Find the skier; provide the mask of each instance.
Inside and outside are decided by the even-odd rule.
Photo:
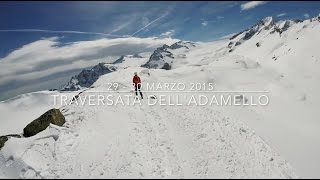
[[[143,100],[143,95],[141,91],[141,82],[140,78],[137,74],[137,72],[135,72],[134,75],[133,80],[133,84],[135,87],[135,93],[137,97],[138,95],[138,90],[139,90],[141,97]]]

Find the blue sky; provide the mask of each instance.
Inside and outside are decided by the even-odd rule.
[[[101,62],[113,61],[124,55],[146,52],[151,52],[158,47],[164,44],[173,44],[177,39],[206,42],[215,40],[227,35],[241,31],[251,26],[264,17],[272,16],[276,19],[305,19],[320,15],[320,2],[268,2],[264,1],[220,2],[104,2],[69,2],[22,2],[11,2],[0,2],[0,101],[24,93],[53,88],[57,88],[69,81],[72,76],[79,73],[82,69],[91,67]]]
[[[0,57],[4,56],[10,52],[28,43],[47,37],[57,36],[62,37],[61,41],[68,42],[98,39],[104,37],[114,38],[113,36],[109,36],[98,34],[88,34],[53,32],[51,31],[70,31],[93,32],[110,34],[118,36],[133,35],[137,37],[161,36],[168,35],[179,39],[195,41],[211,41],[228,34],[238,32],[252,25],[265,16],[273,16],[279,19],[305,19],[308,15],[311,17],[320,14],[320,2],[271,2],[261,3],[248,9],[242,9],[243,4],[247,3],[247,1],[239,2],[161,2],[52,2],[25,2],[0,2],[0,30],[19,30],[26,29],[49,30],[52,32],[36,31],[12,32],[0,31]],[[282,14],[281,18],[276,16]]]

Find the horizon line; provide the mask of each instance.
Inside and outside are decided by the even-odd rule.
[[[268,91],[248,91],[244,90],[236,91],[189,91],[191,90],[187,91],[143,91],[143,90],[140,92],[147,92],[164,93],[271,93]],[[130,93],[135,90],[131,90],[133,91],[84,91],[81,93],[91,93],[89,92],[96,93],[105,93],[109,92],[118,93]],[[59,91],[57,92],[64,93],[74,93],[78,91]]]

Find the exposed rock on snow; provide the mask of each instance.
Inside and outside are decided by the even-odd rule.
[[[35,120],[33,121],[24,128],[24,136],[27,137],[33,136],[46,129],[50,124],[50,123],[55,125],[62,126],[65,122],[65,118],[62,114],[59,109],[52,109],[48,111]]]
[[[62,90],[63,91],[75,91],[79,90],[84,87],[89,87],[102,75],[116,71],[116,67],[109,65],[105,63],[99,63],[99,64],[90,69],[86,69],[81,72],[77,75],[72,77],[70,81],[68,83]],[[117,60],[121,60],[123,58],[121,58]]]
[[[122,56],[114,62],[111,64],[118,64],[123,62],[124,60],[124,56]]]
[[[165,59],[172,59],[174,58],[172,53],[169,51],[168,50],[169,45],[164,45],[161,47],[157,48],[151,56],[149,60],[146,64],[145,64],[140,67],[152,68],[150,69],[155,69],[159,68],[159,69],[163,68],[164,64],[166,63]]]
[[[4,146],[5,142],[9,140],[9,138],[13,137],[16,138],[21,138],[21,135],[16,134],[12,134],[10,135],[0,136],[0,149]]]
[[[127,92],[127,96],[133,92],[129,85],[133,72],[140,72],[143,83],[162,82],[215,82],[214,90],[266,90],[271,101],[267,107],[239,106],[218,107],[214,106],[149,106],[143,99],[141,106],[93,106],[87,105],[79,106],[74,103],[61,107],[61,112],[65,115],[66,121],[65,127],[56,127],[52,124],[45,130],[32,137],[23,139],[11,138],[2,138],[7,144],[0,150],[0,177],[41,178],[219,178],[297,178],[297,173],[303,177],[319,177],[317,169],[320,158],[314,155],[320,150],[319,143],[315,143],[320,137],[318,115],[319,89],[319,52],[315,43],[320,41],[318,20],[311,22],[307,20],[299,24],[289,21],[276,22],[271,18],[267,18],[251,31],[246,30],[233,37],[232,42],[228,40],[199,44],[193,50],[191,45],[179,43],[171,46],[165,45],[155,51],[148,65],[157,68],[173,69],[165,73],[156,69],[140,68],[140,65],[149,59],[132,59],[128,55],[122,64],[117,65],[118,71],[101,76],[90,88],[99,91],[106,91],[105,82],[118,82],[120,88],[107,93],[115,96]],[[241,93],[234,100],[248,102],[252,101],[250,93]],[[161,101],[160,93],[150,94],[145,93],[151,101]],[[25,99],[17,98],[11,102],[18,105],[13,108],[24,106]],[[90,92],[84,90],[75,96],[73,100],[90,95]],[[33,109],[36,103],[30,103],[27,108]],[[290,163],[285,160],[273,148],[277,149]],[[189,94],[181,92],[180,97]],[[258,49],[257,42],[261,45]]]
[[[131,57],[136,58],[142,58],[144,57],[138,54],[135,54]]]
[[[253,37],[263,32],[266,32],[270,34],[278,33],[281,38],[281,34],[289,29],[292,25],[303,22],[304,21],[298,20],[293,20],[277,21],[275,20],[271,17],[266,17],[253,26],[233,36],[229,39],[230,41],[228,44],[228,49],[232,49],[236,46],[238,46],[249,40]],[[318,18],[314,18],[312,19],[316,19]]]
[[[4,145],[5,143],[8,139],[8,137],[6,136],[0,136],[0,150]]]
[[[191,42],[187,42],[186,40],[186,42],[182,41],[178,41],[180,42],[177,42],[173,44],[168,48],[173,49],[178,49],[184,47],[188,49],[191,47],[195,47],[195,43]]]
[[[244,32],[245,31],[242,31],[234,35],[230,38],[229,39],[229,40],[233,40],[234,39]]]
[[[256,44],[257,47],[260,47],[261,45],[260,41],[259,43],[258,41]]]
[[[173,60],[175,57],[174,50],[180,49],[181,48],[190,49],[191,47],[195,47],[195,43],[189,42],[180,41],[175,43],[170,46],[166,45],[166,44],[161,47],[157,48],[150,57],[148,61],[140,67],[143,67],[153,69],[161,69],[170,70],[172,66]],[[177,55],[177,56],[181,56],[181,54]]]

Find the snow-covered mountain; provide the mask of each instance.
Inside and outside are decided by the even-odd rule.
[[[124,62],[125,60],[125,58],[142,58],[144,57],[138,54],[133,54],[135,55],[123,55],[118,59],[111,64],[119,64]]]
[[[69,82],[60,90],[64,91],[76,91],[86,87],[87,88],[89,87],[102,75],[116,71],[116,67],[108,65],[109,64],[103,63],[99,63],[99,64],[95,66],[90,69],[86,69],[81,71],[78,75],[73,76]],[[119,61],[121,60],[116,60]]]
[[[268,16],[255,25],[229,39],[205,43],[178,42],[160,47],[152,53],[143,53],[138,56],[126,55],[120,58],[121,62],[113,64],[101,64],[73,78],[67,87],[74,92],[43,91],[22,95],[0,103],[0,112],[2,116],[0,135],[19,134],[27,124],[52,108],[58,108],[64,116],[66,123],[61,127],[50,125],[47,129],[36,135],[28,138],[18,138],[10,137],[0,151],[0,177],[19,178],[146,178],[273,178],[320,177],[318,169],[320,145],[319,121],[320,83],[320,52],[317,47],[320,40],[320,16],[302,21],[277,21]],[[240,92],[241,98],[249,100],[252,93],[242,91],[262,91],[267,94],[270,100],[268,106],[162,106],[158,105],[148,106],[147,102],[154,99],[144,99],[140,105],[128,106],[104,106],[78,105],[74,103],[55,107],[51,95],[66,95],[72,99],[72,94],[80,98],[99,93],[116,96],[120,94],[133,95],[131,84],[133,72],[138,72],[143,83],[158,83],[177,82],[187,84],[191,82],[202,83],[213,83],[215,91]],[[144,92],[146,96],[153,95],[160,98],[161,92]],[[179,92],[177,96],[188,97],[190,92]],[[116,83],[120,85],[111,89],[106,83]],[[217,93],[202,92],[209,96]],[[92,87],[89,91],[81,87]],[[192,94],[200,95],[201,91]],[[128,99],[133,102],[133,97]]]
[[[265,37],[259,37],[262,41],[266,36],[275,34],[281,37],[282,33],[288,30],[292,27],[297,26],[299,26],[299,24],[310,24],[307,22],[311,22],[319,21],[319,17],[316,17],[311,19],[304,22],[303,21],[298,19],[296,20],[276,20],[272,17],[266,17],[253,26],[241,32],[236,34],[229,39],[231,41],[228,43],[228,47],[230,48],[229,52],[231,52],[238,46],[244,43],[252,38],[252,37],[257,36],[261,33]],[[261,46],[261,42],[257,42],[255,46],[260,47]]]
[[[123,62],[125,57],[126,56],[121,56],[120,58],[113,62],[113,64],[118,64]]]
[[[142,67],[154,69],[161,69],[170,70],[174,61],[174,59],[180,58],[184,58],[187,56],[183,53],[186,52],[191,49],[189,48],[195,47],[195,44],[191,42],[180,41],[170,45],[171,46],[165,44],[161,47],[157,48],[150,57],[148,61],[140,67]],[[182,48],[185,51],[181,51]]]

